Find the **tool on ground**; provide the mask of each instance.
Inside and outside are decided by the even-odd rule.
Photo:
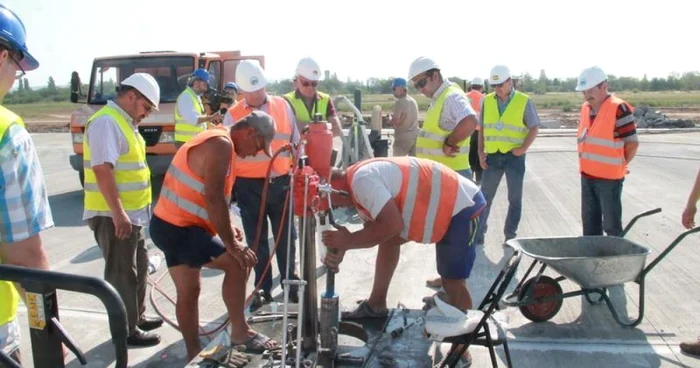
[[[200,357],[202,357],[205,363],[209,361],[218,364],[217,367],[232,368],[237,368],[245,366],[252,360],[252,356],[244,353],[237,349],[245,349],[244,346],[230,348],[219,345],[214,347],[214,348],[200,352]]]
[[[423,318],[419,318],[407,325],[399,327],[391,331],[390,335],[391,334],[392,338],[397,338],[403,334],[403,332],[407,330],[414,325],[423,321]]]

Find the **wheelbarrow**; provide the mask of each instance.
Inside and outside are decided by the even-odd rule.
[[[565,298],[583,295],[590,304],[597,304],[604,301],[610,310],[614,319],[622,326],[631,327],[637,326],[644,317],[645,276],[688,235],[700,231],[700,226],[680,234],[655,260],[645,267],[646,259],[651,250],[623,237],[639,218],[662,212],[659,208],[636,215],[625,228],[620,237],[604,236],[553,237],[543,238],[518,238],[507,241],[505,245],[521,251],[532,258],[533,262],[514,291],[503,299],[503,305],[507,306],[518,307],[523,316],[534,322],[541,322],[549,320],[559,312]],[[624,321],[615,308],[606,292],[608,287],[621,285],[628,282],[636,282],[639,286],[639,311],[637,319],[632,321]],[[567,278],[580,286],[580,290],[564,293],[559,283]],[[548,266],[562,276],[554,278],[542,274]],[[529,275],[538,264],[540,268],[536,275],[528,279]]]

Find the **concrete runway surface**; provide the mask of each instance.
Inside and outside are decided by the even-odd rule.
[[[696,319],[700,305],[700,236],[694,235],[687,238],[647,276],[646,310],[643,322],[637,328],[623,328],[615,323],[607,307],[590,305],[581,297],[565,299],[560,312],[548,322],[531,323],[515,308],[505,309],[509,327],[509,342],[515,367],[700,367],[700,359],[684,355],[678,347],[679,342],[700,337],[700,319]],[[659,254],[681,231],[680,215],[700,164],[700,133],[642,134],[638,155],[632,163],[623,188],[623,222],[638,213],[658,207],[664,208],[662,213],[641,220],[627,237],[652,249],[647,263]],[[580,212],[580,181],[577,169],[575,137],[542,135],[536,141],[527,156],[522,218],[517,236],[533,237],[579,235],[581,231]],[[53,270],[102,278],[103,260],[90,230],[81,220],[83,197],[77,175],[67,162],[72,150],[70,133],[33,134],[44,170],[56,226],[42,234]],[[89,368],[113,366],[114,360],[105,310],[97,298],[59,290],[59,301],[61,320],[86,354]],[[436,275],[434,253],[432,246],[409,243],[403,247],[401,258],[389,295],[389,307],[401,302],[410,308],[422,308],[422,296],[432,295],[433,291],[425,287],[425,280]],[[479,247],[477,262],[469,283],[476,302],[480,301],[501,268],[506,255],[501,231],[507,208],[507,191],[504,179],[498,190],[491,214],[485,246]],[[335,281],[343,309],[351,309],[357,300],[368,296],[372,280],[376,248],[349,252]],[[167,325],[157,330],[162,336],[161,344],[153,348],[129,349],[130,367],[181,367],[185,365],[185,349],[179,332]],[[204,270],[199,315],[206,329],[213,329],[227,316],[220,295],[222,276],[218,271]],[[637,315],[638,287],[634,283],[609,290],[613,300],[632,317]],[[23,338],[22,349],[26,367],[33,367],[26,309],[20,305]],[[474,367],[491,366],[486,348],[473,347]],[[156,293],[156,300],[163,312],[175,321],[174,306],[165,298]],[[532,259],[523,256],[519,271],[511,285],[512,290]],[[170,296],[175,296],[171,278],[166,274],[160,284]],[[80,367],[79,363],[71,353],[67,359],[68,367]],[[564,291],[575,290],[575,284],[566,280],[561,284]],[[505,364],[503,349],[496,350],[501,366]],[[282,292],[277,283],[273,294],[281,302]],[[154,276],[167,272],[163,265]],[[208,343],[211,338],[202,338],[202,344]],[[149,301],[149,314],[155,313]],[[323,287],[323,278],[319,278],[319,288]]]

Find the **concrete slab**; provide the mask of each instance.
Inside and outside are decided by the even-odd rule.
[[[529,322],[515,307],[507,309],[510,345],[515,365],[523,367],[700,367],[700,359],[681,354],[678,345],[681,341],[695,339],[700,333],[700,321],[694,318],[700,308],[700,275],[698,271],[700,236],[688,237],[647,276],[646,308],[644,321],[637,328],[623,328],[616,324],[605,306],[590,306],[581,298],[566,299],[561,310],[552,320],[542,323]],[[631,163],[623,191],[623,220],[627,221],[636,214],[657,207],[663,207],[662,213],[640,221],[628,237],[652,249],[649,261],[656,256],[681,232],[680,215],[700,163],[700,132],[681,134],[642,134],[638,157]],[[559,236],[580,234],[580,195],[574,137],[543,137],[537,139],[527,158],[522,218],[518,236]],[[71,147],[69,133],[33,134],[45,173],[56,226],[43,235],[53,270],[98,277],[103,273],[103,261],[90,231],[82,221],[82,194],[77,176],[68,163]],[[61,319],[87,355],[90,367],[107,367],[114,363],[104,309],[97,299],[68,292],[58,292]],[[387,301],[392,306],[400,302],[413,309],[422,308],[421,298],[433,292],[424,286],[426,279],[436,274],[433,248],[428,245],[406,244]],[[507,208],[507,190],[504,180],[494,202],[485,246],[479,248],[477,262],[469,283],[476,300],[480,300],[500,269],[505,256],[501,231]],[[368,295],[373,278],[375,249],[349,252],[336,280],[342,308],[351,309],[356,301]],[[179,332],[169,325],[158,330],[164,341],[155,348],[129,349],[130,367],[176,367],[185,365],[185,353]],[[222,274],[204,270],[200,314],[205,330],[211,331],[225,319],[225,309],[220,297]],[[638,312],[636,285],[630,284],[611,292],[632,317]],[[22,350],[27,368],[33,366],[25,310],[21,309],[23,341]],[[174,320],[174,308],[167,298],[156,293],[153,299],[165,315]],[[489,358],[486,349],[472,348],[476,366],[488,366]],[[158,283],[171,298],[176,295],[167,272]],[[529,260],[525,256],[512,286],[521,279]],[[575,284],[565,281],[561,283],[563,290],[574,290]],[[69,355],[68,366],[79,367],[77,362]],[[207,344],[215,335],[202,337],[202,345]],[[277,286],[273,291],[280,302],[281,291]],[[153,278],[158,279],[164,273],[162,268]],[[156,313],[149,301],[149,314]],[[319,278],[319,288],[323,287],[323,278]],[[502,349],[497,356],[503,362]]]

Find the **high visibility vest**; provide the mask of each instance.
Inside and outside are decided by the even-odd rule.
[[[454,94],[461,94],[465,93],[455,84],[453,84],[443,90],[434,104],[429,107],[424,119],[423,125],[419,132],[416,142],[416,157],[430,159],[442,163],[454,170],[465,170],[470,168],[469,157],[468,159],[470,139],[467,138],[457,144],[459,149],[454,157],[447,156],[443,151],[445,139],[453,132],[441,129],[439,123],[443,107],[447,96]]]
[[[273,154],[290,142],[292,130],[292,126],[287,111],[287,102],[281,97],[267,95],[267,101],[269,108],[269,114],[273,119],[276,129],[276,133],[274,138],[271,143],[271,154]],[[267,173],[271,158],[261,151],[254,156],[237,159],[236,169],[238,177],[255,178],[265,178]],[[272,168],[272,174],[280,175],[284,175],[288,173],[292,163],[291,156],[289,151],[285,151],[277,156],[274,161]],[[235,123],[236,122],[248,115],[254,110],[243,101],[238,101],[229,111]]]
[[[19,300],[19,295],[12,282],[8,281],[0,280],[0,325],[6,324],[16,318],[16,314]],[[11,111],[0,105],[0,140],[2,138],[10,126],[14,124],[18,124],[24,127],[24,123],[22,119]],[[0,259],[0,264],[2,264],[2,259]]]
[[[105,106],[89,118],[85,125],[86,132],[92,121],[101,116],[107,115],[112,118],[113,122],[117,125],[127,142],[129,149],[127,153],[119,157],[114,168],[115,180],[120,201],[125,211],[132,212],[141,210],[151,205],[152,197],[150,179],[151,173],[146,160],[146,147],[144,139],[140,134],[135,132],[131,124],[115,109],[109,106]],[[88,211],[111,213],[110,208],[98,185],[95,173],[91,166],[91,149],[87,139],[83,139],[84,176],[84,208]]]
[[[165,176],[159,199],[153,213],[163,220],[177,226],[183,227],[196,226],[201,227],[214,236],[217,232],[209,217],[205,195],[204,179],[193,172],[188,165],[188,153],[190,149],[199,145],[212,138],[224,137],[231,142],[229,130],[224,127],[218,126],[203,132],[187,142],[177,151]],[[228,204],[236,176],[236,156],[234,148],[231,153],[229,170],[224,183],[224,194]],[[217,159],[226,159],[221,157]]]
[[[614,180],[624,178],[626,171],[626,163],[624,153],[624,141],[614,135],[616,124],[618,106],[626,102],[614,96],[610,96],[602,105],[592,126],[590,116],[590,106],[587,102],[582,105],[577,136],[580,171],[595,177]]]
[[[466,94],[470,101],[471,106],[474,110],[475,112],[480,113],[481,106],[482,100],[484,96],[482,92],[476,90],[472,90],[466,93]]]
[[[495,92],[488,94],[484,99],[483,124],[484,145],[486,153],[493,153],[497,152],[506,153],[521,146],[524,142],[528,134],[529,130],[524,122],[524,112],[530,96],[515,90],[513,95],[502,115],[499,111],[497,97]]]
[[[174,140],[177,142],[188,142],[191,138],[205,130],[207,126],[206,123],[200,123],[195,125],[185,122],[184,118],[180,113],[176,103],[175,114],[175,131]],[[187,87],[180,95],[186,94],[192,99],[195,110],[198,116],[204,115],[204,108],[201,101],[191,88]]]
[[[358,169],[369,163],[379,161],[388,161],[398,165],[402,173],[401,189],[393,199],[401,212],[404,226],[400,235],[402,239],[428,244],[437,242],[443,238],[449,228],[459,185],[458,173],[435,161],[407,156],[400,157],[378,158],[365,160],[351,166],[347,170],[348,185],[352,185],[353,178]],[[358,211],[367,217],[371,218],[368,211],[358,203],[353,194],[352,199]]]
[[[326,120],[327,113],[330,102],[330,95],[321,92],[317,92],[318,96],[312,107],[312,111],[308,110],[303,99],[297,98],[296,91],[292,91],[283,96],[291,105],[294,111],[297,122],[301,124],[307,124],[313,120],[315,115],[319,112],[322,116],[322,120]]]

